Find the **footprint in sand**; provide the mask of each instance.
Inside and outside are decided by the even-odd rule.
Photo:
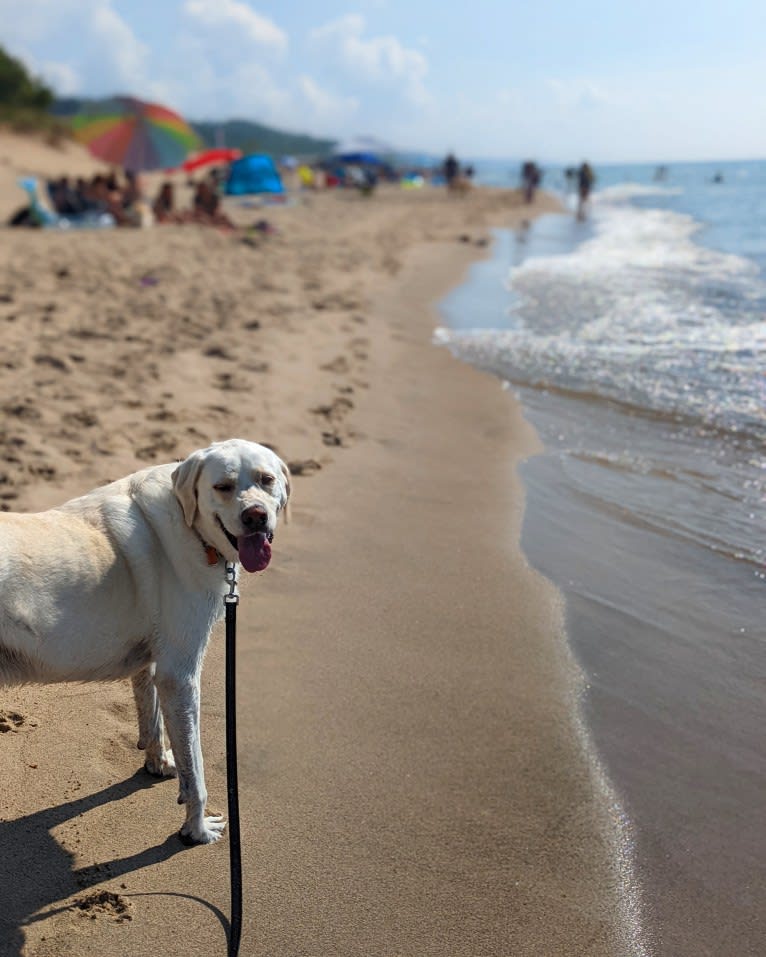
[[[224,346],[216,344],[212,344],[203,351],[204,356],[212,358],[216,358],[228,361],[235,361],[235,356]]]
[[[147,414],[146,419],[153,421],[162,421],[175,422],[177,421],[177,417],[175,413],[169,410],[164,407],[160,407],[157,411]]]
[[[34,406],[26,401],[19,403],[10,403],[3,406],[2,411],[7,415],[27,421],[39,421],[42,417],[40,411]]]
[[[74,900],[74,906],[92,921],[101,917],[110,919],[118,923],[132,920],[131,910],[132,906],[128,900],[120,895],[108,890],[103,890],[78,898]]]
[[[320,470],[322,466],[319,462],[314,459],[308,459],[304,460],[293,460],[288,462],[288,468],[292,476],[309,476]]]
[[[310,410],[312,413],[324,416],[329,422],[337,422],[343,419],[353,407],[353,402],[345,396],[341,396],[334,399],[331,403],[319,405]]]
[[[26,716],[18,712],[0,710],[0,733],[17,733],[21,731],[27,731],[38,726],[38,722],[36,718]]]
[[[95,413],[87,409],[83,409],[68,414],[64,416],[64,421],[73,425],[88,428],[95,426],[99,424],[99,418]]]
[[[230,373],[217,373],[214,378],[214,386],[220,390],[225,391],[247,391],[249,386],[243,377],[238,377]]]
[[[161,455],[173,453],[178,444],[178,440],[172,433],[160,431],[154,431],[149,434],[151,442],[142,448],[136,449],[135,454],[137,458],[146,461],[154,461]]]
[[[350,365],[347,358],[345,356],[341,355],[331,361],[320,366],[322,370],[340,374],[346,373],[350,371]]]
[[[35,363],[40,366],[49,366],[59,372],[69,372],[69,367],[63,359],[44,353],[35,357]]]
[[[28,473],[45,481],[51,481],[56,478],[57,472],[54,466],[43,463],[39,464],[31,465],[28,468]],[[42,453],[34,453],[39,455]]]
[[[257,360],[258,361],[246,362],[241,363],[241,369],[249,372],[262,373],[267,373],[270,369],[270,365],[267,361]]]
[[[323,431],[321,435],[323,444],[332,447],[342,447],[344,443],[341,435],[335,430],[330,431]]]

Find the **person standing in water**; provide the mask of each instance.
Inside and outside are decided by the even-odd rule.
[[[589,163],[583,162],[579,168],[578,173],[578,203],[576,216],[579,221],[584,221],[586,217],[586,211],[587,205],[592,188],[595,181],[595,175]]]

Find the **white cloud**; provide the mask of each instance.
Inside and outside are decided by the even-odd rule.
[[[265,66],[252,57],[239,57],[221,62],[215,49],[211,49],[208,39],[186,33],[175,37],[167,52],[158,75],[163,87],[159,99],[177,107],[188,119],[224,119],[235,117],[272,122],[283,121],[290,112],[290,95],[284,85],[276,80]]]
[[[337,62],[351,75],[379,85],[400,87],[406,97],[415,103],[422,104],[429,99],[424,83],[428,72],[428,62],[425,56],[417,50],[404,46],[395,36],[387,35],[364,38],[365,22],[363,16],[350,14],[313,30],[309,36],[312,43],[337,58]]]
[[[78,73],[70,64],[59,62],[45,62],[40,65],[39,73],[58,95],[69,96],[80,92],[82,88],[82,81]]]
[[[0,0],[0,18],[3,43],[16,50],[42,45],[50,48],[51,42],[70,33],[76,23],[77,67],[60,59],[60,55],[46,63],[46,56],[25,56],[26,62],[46,76],[60,93],[77,91],[101,93],[118,89],[133,90],[147,85],[149,48],[137,38],[127,23],[113,8],[111,0],[28,0],[20,3],[15,0]]]
[[[279,81],[275,80],[267,70],[258,63],[246,62],[239,65],[229,77],[223,78],[224,88],[232,102],[237,102],[245,117],[254,119],[264,117],[271,121],[284,120],[290,109],[291,101],[290,94]]]
[[[192,19],[208,28],[221,29],[244,38],[261,47],[280,53],[286,52],[288,44],[288,35],[272,21],[258,13],[245,3],[238,0],[186,0],[183,11]]]
[[[0,0],[0,23],[2,23],[2,39],[4,44],[22,44],[39,39],[45,36],[50,32],[51,22],[57,20],[58,7],[49,0],[31,0],[21,3],[16,0]],[[66,7],[66,3],[62,2],[61,6]]]
[[[348,120],[358,112],[359,106],[359,100],[353,97],[337,96],[321,88],[315,80],[306,75],[300,75],[298,79],[298,88],[308,105],[315,120],[325,124],[340,123]]]
[[[138,39],[127,24],[112,8],[109,0],[99,0],[91,5],[92,9],[87,19],[88,29],[91,35],[91,55],[95,55],[102,59],[105,66],[111,64],[111,71],[116,80],[126,85],[127,91],[145,83],[147,72],[147,65],[150,49]]]
[[[580,108],[590,109],[597,107],[623,105],[621,98],[589,79],[571,78],[565,81],[551,78],[546,81],[547,87],[553,95],[554,99],[558,105],[567,109]]]

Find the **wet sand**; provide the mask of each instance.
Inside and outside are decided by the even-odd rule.
[[[597,486],[588,499],[575,493],[553,454],[526,463],[523,473],[529,491],[523,543],[530,560],[566,592],[566,632],[589,679],[585,711],[596,744],[631,819],[635,843],[635,866],[645,891],[645,925],[657,957],[695,957],[700,954],[760,956],[766,931],[766,833],[760,815],[766,774],[762,743],[766,710],[762,690],[762,587],[748,564],[739,563],[635,522],[626,522],[611,509],[600,507]]]

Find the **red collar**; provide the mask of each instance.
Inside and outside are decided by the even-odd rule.
[[[208,566],[216,566],[223,557],[217,550],[216,548],[205,541],[196,529],[192,528],[192,530],[198,538],[204,550]]]

